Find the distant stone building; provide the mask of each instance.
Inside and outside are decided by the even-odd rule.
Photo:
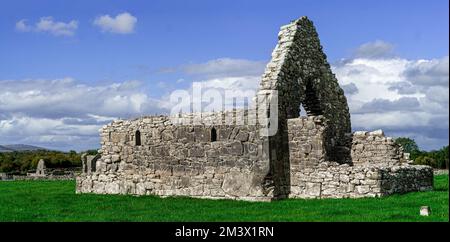
[[[40,159],[37,166],[35,174],[35,176],[46,176],[46,170],[45,161],[42,159]]]
[[[46,167],[45,162],[42,158],[38,162],[36,169],[34,172],[29,173],[28,172],[26,176],[20,175],[14,175],[13,178],[15,180],[21,180],[21,179],[25,180],[30,179],[46,179],[47,177],[48,176]]]
[[[304,16],[282,27],[278,37],[278,43],[262,77],[258,93],[255,98],[255,105],[248,109],[208,113],[181,114],[177,116],[160,116],[144,117],[132,120],[117,120],[101,129],[101,155],[94,159],[83,159],[83,173],[77,179],[77,193],[156,195],[163,196],[177,195],[219,199],[224,198],[263,201],[290,197],[297,198],[333,198],[385,196],[390,194],[433,189],[433,172],[431,167],[409,165],[400,146],[396,145],[392,138],[385,137],[382,131],[351,133],[350,115],[345,95],[329,65],[312,22]],[[307,117],[300,117],[300,105],[307,111]]]
[[[16,180],[39,179],[46,179],[48,175],[45,163],[46,162],[42,159],[41,158],[38,162],[36,169],[34,172],[29,173],[28,172],[26,176],[21,175],[17,175],[13,176],[13,179]]]

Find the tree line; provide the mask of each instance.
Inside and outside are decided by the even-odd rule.
[[[410,157],[414,162],[414,164],[424,165],[428,165],[434,168],[439,169],[449,169],[449,145],[445,146],[438,150],[426,151],[421,150],[413,139],[405,137],[400,137],[394,140],[396,143],[402,145],[405,153],[410,153]]]
[[[39,150],[37,151],[22,151],[6,152],[0,153],[0,172],[3,172],[19,174],[23,174],[29,171],[36,169],[38,163],[40,159],[44,160],[46,167],[51,168],[60,168],[81,167],[81,154],[83,153],[96,154],[97,150],[91,150],[84,152],[77,153],[76,151],[63,152],[59,151]]]

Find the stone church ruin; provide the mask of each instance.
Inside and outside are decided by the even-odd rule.
[[[257,201],[266,201],[285,198],[342,198],[375,197],[404,192],[430,190],[433,186],[433,172],[431,167],[411,165],[403,151],[390,137],[385,137],[381,130],[370,132],[363,131],[351,132],[350,114],[345,95],[327,61],[312,21],[303,17],[281,27],[278,37],[278,43],[273,51],[271,60],[266,66],[254,103],[250,108],[208,113],[186,113],[175,116],[150,116],[129,120],[117,120],[103,127],[100,133],[102,146],[97,157],[83,157],[83,173],[77,177],[77,193],[122,194],[171,196],[185,196],[218,199],[237,199]],[[306,110],[307,117],[300,116],[300,105]],[[236,122],[235,117],[244,117],[244,122]],[[276,126],[276,132],[268,132]],[[174,120],[185,121],[180,124]]]

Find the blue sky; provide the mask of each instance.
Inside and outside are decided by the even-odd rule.
[[[305,14],[314,21],[329,61],[334,67],[341,84],[347,87],[355,85],[360,92],[347,96],[355,116],[353,128],[370,129],[378,125],[393,136],[408,135],[416,138],[421,146],[427,149],[438,148],[448,143],[448,122],[448,107],[442,103],[448,100],[448,93],[441,88],[448,88],[448,66],[449,26],[448,0],[414,1],[233,1],[70,1],[46,0],[40,1],[6,0],[0,2],[0,113],[0,128],[0,143],[30,143],[58,149],[84,149],[98,145],[97,128],[111,117],[126,117],[164,111],[163,98],[176,89],[188,89],[193,81],[208,81],[212,78],[227,78],[224,74],[213,73],[219,67],[235,76],[259,76],[276,43],[279,27]],[[72,105],[75,99],[58,99],[51,103],[46,103],[34,95],[29,104],[25,101],[32,92],[44,95],[66,91],[70,94],[71,88],[92,96],[115,95],[123,98],[125,111],[104,109],[100,111],[81,105],[94,106],[98,104],[95,100],[76,106]],[[375,95],[364,95],[364,85],[385,75],[382,73],[391,73],[389,82],[378,81],[381,91]],[[389,125],[391,116],[398,116],[400,112],[406,119],[421,120],[420,125]],[[375,77],[355,76],[351,70],[362,66],[378,69]],[[370,114],[385,118],[373,124],[362,117],[361,106],[374,111]],[[115,17],[124,13],[128,14],[124,21],[129,21],[122,30],[115,29]],[[52,17],[48,28],[35,25],[46,17]],[[379,104],[393,106],[386,113],[376,108]],[[400,109],[415,103],[415,97],[421,109]],[[12,97],[23,97],[23,102],[8,103]],[[18,134],[10,131],[21,126],[26,132]],[[250,72],[242,73],[241,65],[248,65]],[[440,83],[429,84],[422,81],[431,79]],[[107,16],[112,21],[100,22],[101,18]],[[199,71],[198,69],[212,67],[211,71]],[[144,100],[136,109],[136,100]],[[115,102],[103,99],[100,104]],[[415,89],[405,93],[404,88]],[[442,125],[436,128],[434,121]],[[23,22],[22,29],[17,24]],[[397,67],[393,71],[387,67]]]
[[[106,79],[116,81],[125,79],[158,78],[158,76],[140,73],[133,67],[143,65],[155,70],[192,62],[201,62],[222,57],[267,60],[276,41],[276,34],[280,26],[303,15],[307,15],[316,25],[326,52],[331,62],[348,56],[354,48],[364,43],[379,39],[396,45],[396,50],[405,58],[431,58],[440,57],[448,52],[448,1],[433,0],[429,1],[319,1],[269,1],[54,1],[14,1],[1,2],[0,19],[1,41],[0,50],[2,54],[0,72],[2,78],[10,79],[33,78],[58,78],[62,76],[70,76],[79,80],[88,81]],[[17,21],[24,18],[36,22],[41,16],[52,16],[57,20],[67,22],[74,19],[80,22],[74,38],[57,38],[43,34],[17,34],[13,27]],[[127,11],[138,18],[135,34],[125,35],[102,34],[90,24],[96,16],[107,14],[114,15]]]

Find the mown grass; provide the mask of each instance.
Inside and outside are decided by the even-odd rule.
[[[293,199],[271,202],[250,202],[226,200],[216,200],[196,199],[180,197],[162,198],[151,196],[136,197],[132,196],[114,195],[75,194],[75,181],[24,181],[0,182],[0,221],[449,221],[448,213],[449,209],[448,175],[435,176],[435,190],[428,192],[417,192],[380,198],[346,199],[331,199],[313,200]],[[419,216],[419,207],[427,204],[432,210],[431,216],[427,217]]]

